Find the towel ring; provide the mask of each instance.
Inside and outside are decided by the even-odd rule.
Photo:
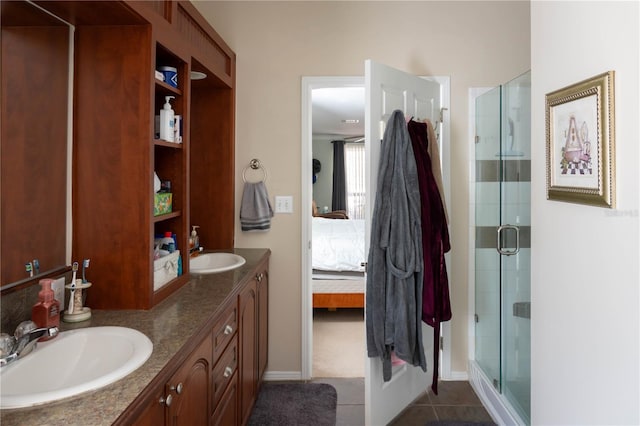
[[[259,169],[263,172],[263,176],[261,181],[266,182],[267,178],[267,173],[265,168],[263,167],[258,159],[252,159],[249,164],[243,171],[242,178],[243,176],[243,182],[247,183],[246,174],[249,169],[257,170]],[[255,182],[252,183],[254,183],[261,182],[259,181]]]

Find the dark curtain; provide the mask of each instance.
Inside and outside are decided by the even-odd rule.
[[[345,165],[345,160],[344,149],[345,141],[332,141],[333,145],[333,177],[332,200],[332,211],[341,210],[346,210],[346,188]]]

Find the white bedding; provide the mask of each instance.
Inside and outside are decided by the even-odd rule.
[[[361,272],[365,270],[360,264],[366,261],[364,250],[365,241],[364,220],[338,219],[329,219],[318,217],[313,217],[312,236],[312,265],[313,269],[325,271],[356,271]]]

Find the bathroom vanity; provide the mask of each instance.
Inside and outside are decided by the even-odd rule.
[[[246,424],[257,395],[267,363],[269,249],[237,249],[233,251],[248,261],[240,268],[222,273],[192,277],[186,285],[150,310],[115,311],[111,310],[95,310],[91,320],[76,324],[62,323],[62,330],[107,325],[125,326],[136,329],[148,336],[153,344],[153,352],[145,364],[126,377],[99,390],[58,402],[31,408],[0,411],[0,422],[3,426],[31,424],[65,425],[74,424],[109,425],[239,425]]]
[[[140,425],[197,424],[241,425],[248,421],[267,363],[268,249],[234,249],[235,210],[234,127],[236,55],[189,1],[159,0],[138,1],[122,0],[112,1],[2,0],[2,39],[7,41],[2,50],[2,87],[12,101],[2,105],[2,121],[16,123],[11,134],[2,134],[2,152],[38,152],[56,137],[54,155],[26,156],[2,162],[3,180],[0,195],[10,209],[2,209],[2,233],[16,255],[1,261],[3,273],[2,296],[31,289],[44,275],[21,279],[25,264],[38,256],[47,274],[58,276],[68,269],[68,244],[72,260],[91,259],[89,277],[92,284],[85,303],[92,308],[92,319],[74,324],[62,323],[61,330],[107,325],[129,327],[144,333],[153,342],[153,352],[144,365],[123,379],[98,390],[43,406],[0,411],[0,424],[5,425],[42,424]],[[247,260],[237,269],[210,275],[191,275],[188,239],[191,225],[199,225],[200,243],[208,250],[233,251]],[[159,287],[154,280],[154,238],[170,230],[182,255],[181,272]],[[172,107],[181,118],[181,140],[176,143],[159,139],[154,122],[168,95],[174,97]],[[154,174],[171,184],[171,210],[154,211]],[[168,67],[176,70],[177,84],[165,81],[156,71]],[[17,182],[30,177],[28,203],[17,205],[24,197]],[[33,208],[33,202],[43,204],[45,211]],[[33,13],[33,8],[47,9],[45,13]],[[21,69],[38,71],[23,76]],[[55,254],[48,260],[42,252]],[[24,129],[37,129],[35,136]]]

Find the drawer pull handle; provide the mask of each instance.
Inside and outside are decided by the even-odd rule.
[[[228,335],[232,334],[233,330],[232,326],[228,325],[227,324],[224,330],[224,334],[227,335]]]
[[[183,388],[183,384],[181,383],[180,383],[176,386],[171,386],[170,389],[171,391],[175,391],[179,396],[182,392]]]
[[[171,396],[173,395],[169,395],[165,398],[161,397],[159,400],[159,403],[164,405],[168,407],[171,405],[173,397]]]
[[[224,371],[223,376],[223,377],[228,378],[232,374],[233,370],[232,368],[227,366]]]
[[[261,282],[263,278],[263,274],[261,273],[256,275],[256,280],[257,282]]]

